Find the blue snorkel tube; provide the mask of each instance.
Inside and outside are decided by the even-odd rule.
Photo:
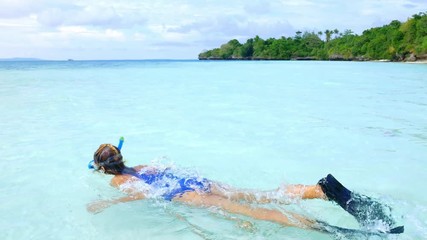
[[[124,136],[120,137],[118,146],[117,147],[121,152],[121,149],[123,145],[124,141],[124,137],[122,137]],[[95,169],[94,164],[94,160],[91,160],[88,164],[88,169]]]
[[[118,148],[121,152],[121,149],[123,145],[124,141],[124,137],[122,137],[124,136],[120,137],[118,147]]]
[[[88,169],[94,169],[94,165],[92,164],[94,164],[94,160],[91,160],[88,164]]]

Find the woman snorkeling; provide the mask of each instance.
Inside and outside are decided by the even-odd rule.
[[[115,175],[111,180],[111,185],[125,192],[127,196],[116,199],[98,201],[88,205],[88,212],[97,213],[114,204],[144,199],[149,197],[155,192],[167,201],[173,201],[197,207],[217,207],[233,214],[243,215],[256,219],[274,222],[282,225],[326,232],[341,230],[346,231],[347,229],[331,226],[323,222],[313,220],[299,214],[271,209],[251,206],[250,203],[261,203],[282,202],[276,197],[278,193],[292,198],[309,199],[323,199],[335,202],[354,217],[363,227],[380,221],[388,227],[382,233],[403,233],[403,226],[393,228],[395,222],[390,214],[390,208],[366,196],[352,192],[343,186],[330,174],[314,185],[290,185],[270,191],[256,193],[251,191],[238,190],[207,179],[193,176],[180,176],[170,169],[161,169],[151,166],[141,165],[133,167],[129,167],[124,164],[121,149],[123,141],[121,137],[118,147],[108,144],[101,144],[94,154],[94,158],[89,164],[89,168],[106,174]],[[140,189],[138,183],[143,183],[145,187]]]

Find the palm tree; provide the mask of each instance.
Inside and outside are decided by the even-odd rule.
[[[354,35],[352,34],[354,34],[352,30],[348,29],[347,28],[344,32],[344,36]]]
[[[338,29],[334,29],[333,32],[334,35],[335,33],[335,38],[338,36],[339,32],[339,30]]]
[[[326,29],[328,30],[324,30],[326,31],[324,32],[326,36],[326,42],[329,42],[331,38],[331,36],[333,32],[333,31]]]

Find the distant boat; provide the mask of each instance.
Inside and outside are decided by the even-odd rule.
[[[73,59],[69,59],[66,61],[75,61]]]

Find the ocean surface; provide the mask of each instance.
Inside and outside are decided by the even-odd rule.
[[[101,142],[117,144],[120,136],[124,136],[125,142],[122,151],[128,165],[153,164],[196,172],[201,176],[243,189],[268,190],[287,184],[313,184],[330,172],[348,188],[375,198],[392,207],[397,223],[405,225],[405,233],[392,239],[427,239],[427,64],[363,62],[238,61],[190,61],[146,60],[142,61],[72,61],[0,62],[0,144],[2,172],[0,176],[0,239],[258,239],[348,239],[340,234],[328,234],[288,227],[227,213],[215,208],[203,209],[155,199],[118,204],[96,214],[87,213],[86,206],[93,201],[122,197],[122,193],[108,185],[111,177],[88,170],[87,165]],[[321,200],[297,200],[287,204],[270,204],[264,207],[297,212],[342,227],[359,228],[354,219],[337,205]]]

